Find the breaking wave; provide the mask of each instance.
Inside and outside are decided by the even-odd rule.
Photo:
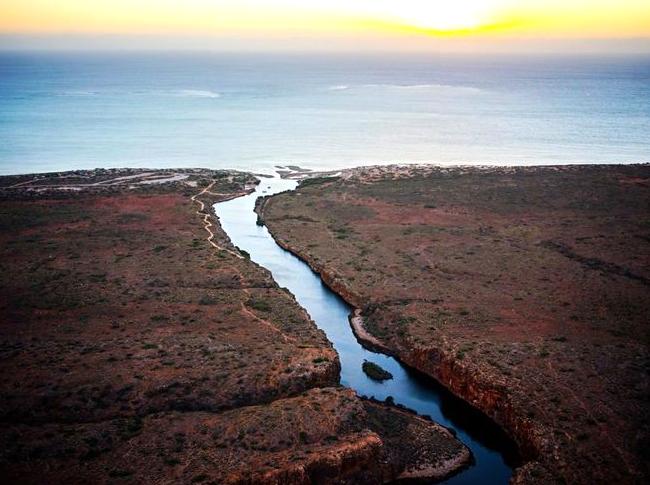
[[[190,97],[211,98],[217,98],[221,97],[221,94],[213,91],[205,90],[198,90],[184,89],[186,90],[181,90],[177,92],[177,96],[184,97]]]
[[[104,96],[156,96],[210,98],[214,99],[221,97],[221,94],[210,90],[186,89],[182,89],[178,90],[160,90],[126,91],[104,91],[106,92],[87,90],[74,90],[57,93],[58,96],[71,97],[86,97],[103,95]]]
[[[330,86],[327,90],[334,91],[339,91],[357,89],[401,90],[448,92],[461,92],[467,94],[478,94],[484,91],[481,89],[469,86],[441,84],[363,84],[355,86],[345,85],[338,85]]]
[[[95,96],[99,94],[97,91],[79,90],[73,90],[71,91],[67,91],[60,93],[56,94],[59,96],[70,97],[86,97]]]

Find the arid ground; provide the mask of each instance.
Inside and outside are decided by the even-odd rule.
[[[204,170],[161,171],[121,170],[94,171],[0,178],[0,483],[379,483],[400,478],[442,476],[463,467],[471,458],[469,451],[443,427],[400,409],[358,398],[353,391],[339,386],[339,360],[330,343],[288,292],[278,287],[267,271],[252,263],[232,247],[211,214],[210,203],[250,192],[256,181],[250,174]]]
[[[264,200],[257,209],[278,242],[307,261],[333,289],[361,311],[355,332],[368,344],[398,356],[402,361],[430,375],[492,417],[516,439],[527,463],[515,472],[515,483],[648,483],[650,459],[649,418],[650,212],[650,165],[495,168],[377,167],[344,171],[341,176],[306,179],[298,190]]]

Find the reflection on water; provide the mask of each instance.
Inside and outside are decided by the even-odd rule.
[[[512,473],[511,465],[516,455],[513,445],[496,425],[461,400],[457,399],[438,383],[416,371],[406,368],[392,357],[364,349],[353,334],[348,319],[352,308],[325,286],[320,278],[303,262],[276,244],[266,227],[256,226],[255,201],[260,194],[269,195],[295,188],[296,182],[274,178],[263,179],[256,192],[247,196],[216,204],[215,209],[222,226],[234,244],[249,253],[253,261],[268,269],[278,284],[290,290],[333,344],[341,359],[341,383],[355,390],[358,394],[383,400],[390,395],[396,402],[431,418],[435,421],[455,430],[459,439],[469,446],[475,458],[476,465],[445,482],[456,484],[507,483]],[[393,374],[394,379],[381,382],[371,380],[362,371],[363,360],[375,362]]]

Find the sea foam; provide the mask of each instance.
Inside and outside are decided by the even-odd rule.
[[[328,88],[329,91],[340,91],[358,89],[362,89],[366,90],[370,89],[387,90],[401,90],[405,91],[409,90],[445,92],[462,92],[468,94],[478,94],[483,92],[483,90],[475,87],[459,85],[441,84],[363,84],[354,86],[346,85],[335,85]]]
[[[205,90],[184,89],[177,92],[176,95],[182,97],[191,97],[212,98],[217,98],[221,97],[221,94],[213,91]]]

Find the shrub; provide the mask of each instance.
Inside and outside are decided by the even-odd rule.
[[[267,301],[258,299],[252,298],[248,300],[246,304],[251,308],[258,311],[262,311],[267,312],[271,310],[271,308]]]
[[[363,360],[362,368],[363,372],[370,378],[374,380],[381,381],[392,379],[393,375],[378,365],[372,362]]]
[[[340,179],[340,177],[334,176],[328,177],[317,177],[309,178],[302,180],[299,187],[302,188],[310,186],[319,185],[327,183],[336,181]]]
[[[118,469],[114,469],[110,471],[109,472],[109,476],[113,478],[121,478],[128,477],[132,475],[133,475],[133,471],[127,470]]]
[[[200,298],[199,303],[201,305],[213,305],[217,303],[217,301],[215,299],[208,295],[205,295]]]

